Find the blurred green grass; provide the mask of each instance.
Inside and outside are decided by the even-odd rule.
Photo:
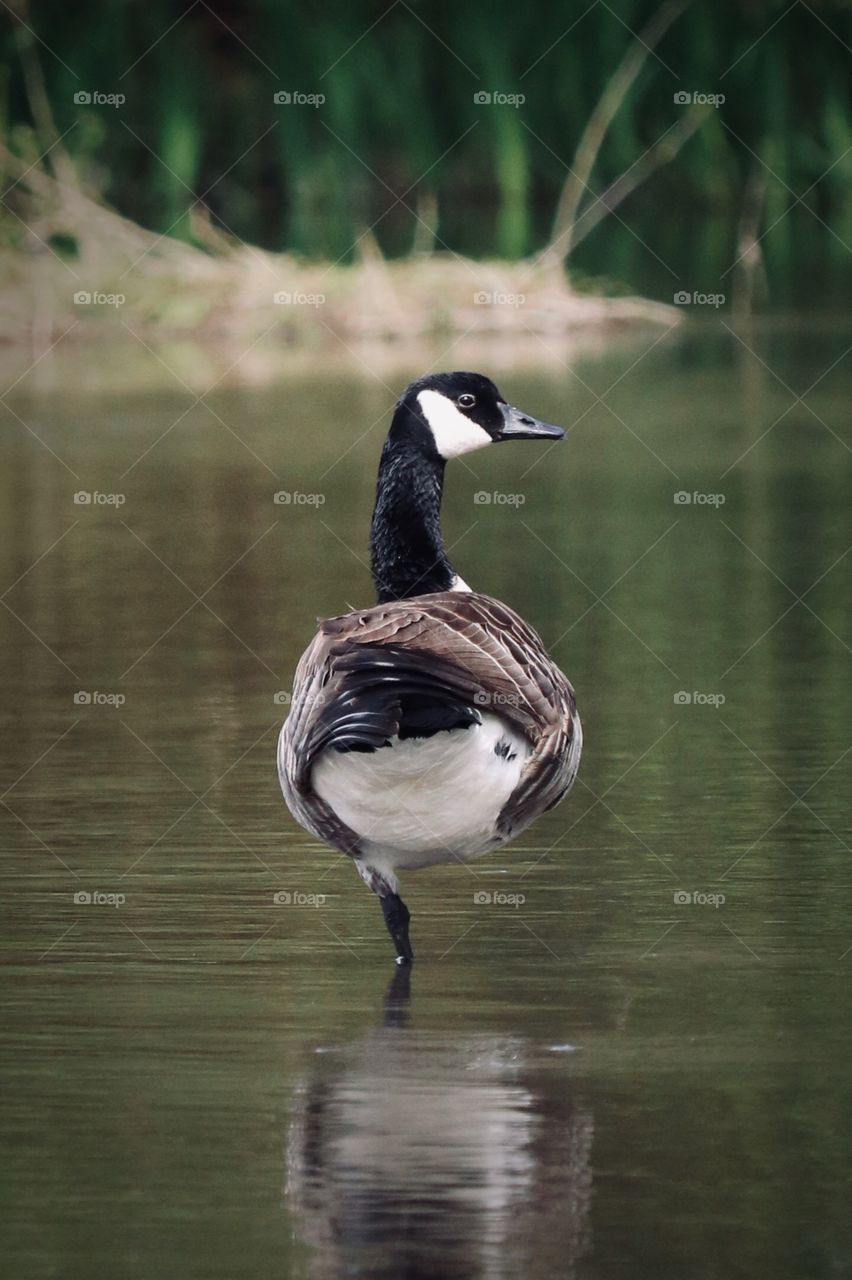
[[[56,128],[90,190],[145,227],[190,241],[196,235],[186,209],[199,195],[217,227],[268,250],[319,259],[353,261],[363,229],[371,225],[384,256],[401,257],[437,231],[440,246],[471,257],[522,258],[546,245],[558,197],[582,129],[634,34],[659,10],[658,0],[570,5],[544,0],[534,10],[474,0],[463,5],[356,2],[310,16],[292,0],[247,0],[187,6],[167,0],[135,6],[88,0],[69,8],[51,0],[19,1],[16,13],[34,31]],[[603,190],[683,115],[675,93],[724,93],[725,101],[671,164],[661,170],[623,207],[632,235],[616,219],[605,219],[571,258],[574,271],[621,280],[635,291],[670,300],[674,275],[693,288],[708,288],[735,259],[743,197],[750,175],[766,178],[762,228],[778,223],[761,244],[775,300],[785,300],[820,280],[848,293],[852,214],[852,134],[849,65],[852,12],[845,0],[787,6],[774,0],[721,0],[712,7],[691,4],[663,37],[613,121],[595,169],[594,191]],[[15,153],[36,158],[42,149],[19,52],[22,23],[9,22],[3,34],[2,121]],[[523,93],[523,106],[476,104],[476,92]],[[74,102],[78,93],[125,94],[121,107]],[[324,95],[320,106],[273,101],[281,93]]]

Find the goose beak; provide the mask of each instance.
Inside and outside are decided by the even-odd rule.
[[[504,402],[500,407],[504,423],[492,439],[499,441],[523,439],[562,439],[566,432],[560,427],[543,422]]]

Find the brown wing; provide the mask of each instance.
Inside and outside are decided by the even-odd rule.
[[[297,819],[315,834],[347,852],[358,854],[357,836],[342,825],[312,791],[309,778],[313,761],[321,750],[375,750],[397,733],[406,734],[409,719],[414,718],[417,732],[474,722],[484,710],[508,720],[527,740],[534,751],[500,816],[497,828],[508,837],[558,801],[572,783],[579,759],[580,729],[572,687],[546,653],[537,634],[506,605],[478,593],[446,592],[385,604],[324,621],[297,668],[291,712],[280,736],[279,772],[286,801]]]

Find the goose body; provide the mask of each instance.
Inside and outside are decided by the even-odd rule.
[[[364,858],[394,885],[396,870],[411,870],[447,861],[449,857],[475,858],[500,844],[499,817],[519,783],[523,769],[533,750],[501,717],[485,713],[481,722],[462,729],[450,729],[428,738],[391,736],[388,748],[368,758],[354,754],[325,753],[314,768],[313,787],[319,797],[358,835]],[[435,795],[442,797],[439,810],[435,806]]]
[[[278,767],[283,796],[294,817],[314,836],[350,855],[368,886],[378,894],[400,961],[411,960],[407,909],[399,896],[397,873],[438,863],[479,857],[505,843],[566,794],[576,776],[583,737],[572,687],[547,654],[537,634],[507,605],[469,589],[451,567],[443,546],[438,518],[446,459],[504,438],[558,438],[563,433],[507,405],[491,381],[477,374],[457,373],[431,376],[411,385],[398,405],[381,460],[371,540],[378,605],[325,620],[297,667],[290,713],[279,738]]]

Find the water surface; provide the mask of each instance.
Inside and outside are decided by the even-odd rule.
[[[21,1277],[472,1276],[844,1276],[852,1270],[848,1177],[852,680],[849,324],[784,324],[735,336],[719,323],[652,335],[603,357],[545,364],[499,379],[515,403],[572,428],[566,445],[504,447],[449,469],[444,529],[464,579],[514,605],[537,627],[576,687],[587,736],[580,778],[570,799],[488,862],[411,874],[406,885],[417,957],[409,988],[395,975],[378,908],[347,861],[297,829],[279,801],[273,751],[295,664],[319,617],[371,601],[366,542],[377,455],[397,385],[355,376],[297,378],[271,390],[82,399],[37,394],[24,380],[3,416],[0,821],[5,870],[4,1169],[8,1273]]]

